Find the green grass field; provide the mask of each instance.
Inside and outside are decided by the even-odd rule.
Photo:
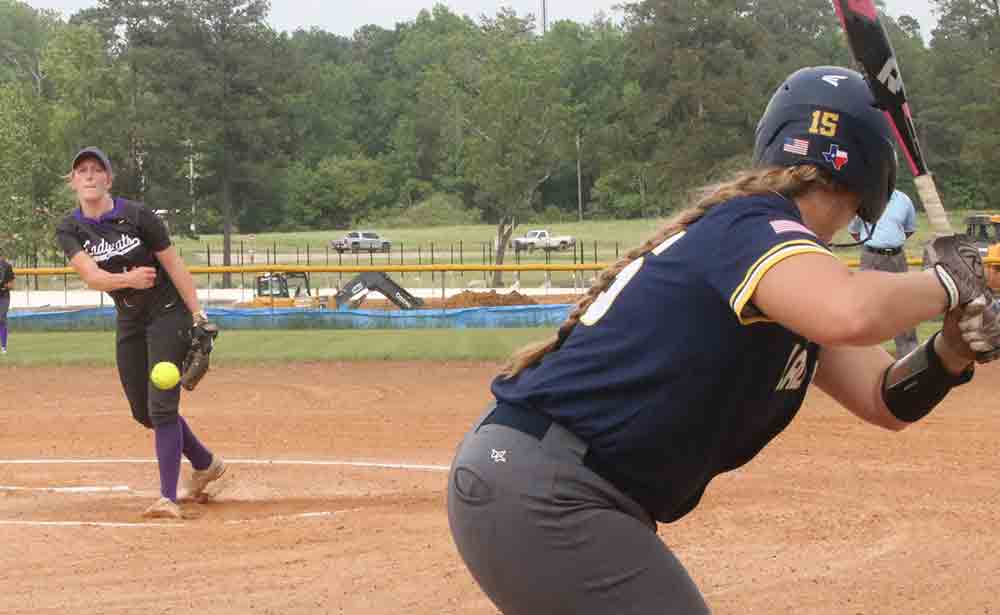
[[[214,364],[242,363],[337,361],[444,361],[448,360],[503,361],[515,350],[529,343],[543,339],[555,331],[549,328],[524,329],[436,329],[414,330],[238,330],[223,332],[213,356]],[[0,370],[9,367],[80,365],[114,366],[114,332],[12,332],[9,345],[10,353],[0,357]],[[928,322],[917,330],[922,341],[940,328],[940,324]],[[886,346],[891,349],[893,345],[890,341]]]
[[[642,219],[638,220],[603,220],[543,225],[519,225],[514,236],[522,235],[532,228],[545,228],[556,234],[571,234],[584,244],[587,261],[591,260],[594,240],[600,243],[600,253],[608,252],[617,241],[623,251],[638,245],[664,223],[667,219]],[[462,242],[471,262],[477,254],[481,244],[491,242],[496,236],[496,226],[476,225],[392,229],[379,227],[374,229],[396,244],[402,243],[407,251],[420,246],[427,252],[432,241],[438,248],[438,257],[443,258],[450,246]],[[288,233],[264,233],[255,235],[237,234],[231,236],[235,246],[242,242],[245,251],[252,246],[259,255],[277,245],[279,252],[294,252],[298,247],[303,256],[307,245],[316,259],[322,254],[329,241],[341,237],[348,229],[335,230]],[[203,254],[206,245],[210,245],[214,253],[219,253],[222,245],[222,236],[205,234],[197,240],[177,238],[177,246],[187,254]],[[917,247],[932,236],[926,213],[918,212],[919,231],[908,241],[909,251],[919,256]],[[954,229],[959,232],[965,229],[964,219],[972,212],[962,210],[948,212]],[[847,242],[850,238],[845,231],[836,238],[836,242]],[[857,248],[843,250],[844,255],[857,254]],[[545,258],[539,254],[531,259]]]
[[[232,264],[240,265],[274,263],[321,266],[326,265],[435,264],[492,264],[495,258],[488,250],[497,230],[491,224],[424,228],[376,229],[395,243],[392,254],[339,254],[326,248],[331,239],[341,236],[344,231],[315,231],[295,233],[268,233],[255,236],[237,234],[233,236]],[[632,247],[638,245],[664,223],[664,219],[593,221],[539,226],[558,234],[570,234],[577,238],[582,250],[583,263],[609,264]],[[197,240],[176,237],[176,242],[186,263],[191,266],[222,265],[222,238],[218,235],[204,235]],[[580,261],[580,251],[516,253],[508,249],[504,263],[534,264],[539,263],[568,264]],[[76,275],[41,276],[30,282],[33,289],[42,290],[82,289],[84,284]],[[920,259],[923,244],[932,237],[926,215],[918,214],[919,230],[905,245],[910,259]],[[584,285],[593,274],[553,273],[549,278],[552,286],[566,288]],[[398,274],[403,287],[440,287],[439,279],[427,279],[427,275]],[[485,286],[491,282],[488,274],[467,272],[448,277],[450,287],[462,287],[479,278]],[[223,279],[218,275],[198,274],[195,281],[199,288],[222,288]],[[547,276],[541,272],[525,272],[519,278],[522,287],[542,286]],[[313,282],[313,287],[338,286],[347,279],[341,274],[335,278],[328,275],[319,277]],[[964,220],[970,211],[957,211],[949,213],[955,230],[964,231]],[[856,263],[860,250],[856,247],[835,249],[839,257]],[[255,274],[249,273],[233,279],[232,285],[252,289]],[[50,256],[39,261],[39,266],[63,266],[61,258],[54,259]],[[24,275],[16,283],[15,290],[23,290],[29,282],[29,276]],[[836,243],[847,243],[851,240],[845,231],[835,238]],[[533,226],[521,225],[515,234],[522,235]],[[507,273],[503,283],[510,284],[515,277]]]
[[[517,348],[552,334],[554,329],[437,329],[403,330],[236,330],[223,332],[212,356],[214,363],[338,361],[353,360],[426,360],[435,361],[452,360],[497,361],[505,359]],[[8,355],[0,357],[0,369],[6,366],[114,365],[114,332],[20,332],[11,332]]]

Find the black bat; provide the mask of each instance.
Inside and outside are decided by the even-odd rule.
[[[885,112],[896,135],[897,140],[912,171],[917,189],[933,229],[940,234],[954,234],[919,144],[902,76],[894,50],[872,0],[834,0],[834,5],[846,34],[851,52],[864,74],[876,100]]]

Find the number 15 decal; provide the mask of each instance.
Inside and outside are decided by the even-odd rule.
[[[839,114],[834,112],[816,110],[812,113],[812,123],[809,129],[809,134],[816,134],[827,137],[834,137],[837,133],[839,121]]]

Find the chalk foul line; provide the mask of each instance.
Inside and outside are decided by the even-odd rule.
[[[284,465],[345,467],[410,470],[444,472],[449,471],[449,466],[444,465],[361,461],[327,460],[267,459],[227,459],[226,464],[261,465]],[[117,464],[148,464],[158,462],[155,458],[94,458],[90,459],[0,459],[0,465],[94,465]]]

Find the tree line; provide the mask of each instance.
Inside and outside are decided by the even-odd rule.
[[[648,0],[626,3],[620,23],[600,16],[587,25],[564,20],[539,33],[533,18],[506,10],[474,19],[437,4],[390,29],[369,25],[345,37],[314,28],[279,33],[267,24],[270,6],[266,0],[104,0],[65,19],[17,0],[0,0],[0,200],[0,242],[15,250],[51,242],[51,227],[73,204],[63,180],[71,155],[83,145],[104,147],[115,163],[114,193],[169,212],[176,231],[223,232],[227,264],[231,233],[344,228],[358,223],[409,224],[480,222],[496,224],[501,249],[520,220],[655,217],[684,206],[690,190],[747,164],[757,117],[779,81],[798,66],[851,63],[831,2],[824,0]],[[920,136],[947,207],[1000,208],[1000,77],[1000,10],[995,0],[931,0],[940,20],[927,41],[913,17],[885,18],[905,75]]]

